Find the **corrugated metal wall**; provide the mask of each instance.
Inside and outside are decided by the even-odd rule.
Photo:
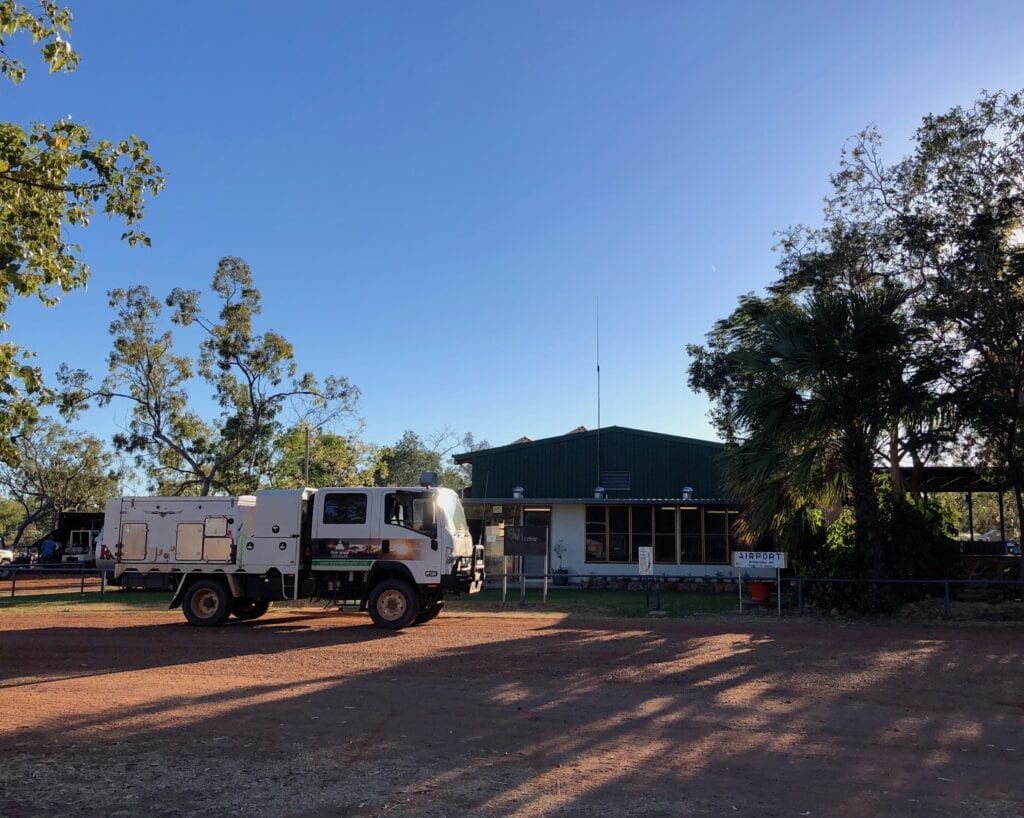
[[[524,486],[526,498],[590,498],[598,481],[597,432],[589,431],[473,453],[473,496],[480,498],[510,498],[514,486]],[[608,498],[660,498],[679,497],[682,485],[693,487],[695,499],[720,497],[719,469],[716,460],[721,444],[610,426],[600,432],[601,470],[628,470],[631,482],[629,490],[607,492]]]

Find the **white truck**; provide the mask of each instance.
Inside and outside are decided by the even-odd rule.
[[[429,621],[441,612],[446,593],[475,593],[482,588],[484,575],[482,547],[472,542],[461,501],[454,491],[425,483],[418,487],[350,487],[263,491],[236,497],[121,497],[106,501],[103,539],[115,558],[114,577],[125,587],[158,587],[176,579],[171,609],[179,607],[192,625],[220,625],[230,616],[245,620],[263,616],[272,601],[304,598],[342,607],[368,611],[375,625],[392,630]]]

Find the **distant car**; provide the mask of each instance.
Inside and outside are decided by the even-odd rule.
[[[1006,553],[1011,556],[1022,556],[1022,546],[1016,541],[1009,538],[1006,542]]]
[[[9,572],[5,569],[15,561],[15,555],[12,550],[4,548],[0,548],[0,576],[6,576]]]

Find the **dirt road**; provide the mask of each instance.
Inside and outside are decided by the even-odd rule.
[[[59,621],[19,611],[3,613],[0,629],[0,814],[381,816],[706,815],[771,816],[1019,816],[1024,814],[1024,630],[1018,627],[922,626],[725,618],[714,620],[586,620],[544,616],[445,614],[429,625],[391,635],[374,629],[359,615],[272,613],[261,621],[207,630],[183,625],[179,612],[73,613]]]

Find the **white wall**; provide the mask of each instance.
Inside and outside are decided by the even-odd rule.
[[[561,539],[566,548],[562,564],[573,576],[627,576],[638,574],[638,566],[634,563],[585,563],[585,505],[553,505],[551,520],[551,542],[553,549]],[[668,576],[709,577],[733,577],[740,573],[745,577],[774,577],[775,572],[770,569],[736,569],[726,565],[686,564],[673,565],[657,564],[653,567],[657,575]],[[552,550],[552,571],[558,568],[558,559]]]

